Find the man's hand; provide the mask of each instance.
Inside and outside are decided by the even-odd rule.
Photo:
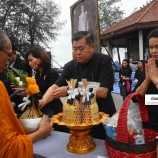
[[[59,99],[57,98],[65,97],[67,94],[67,86],[64,86],[60,87],[53,91],[52,95],[54,99]]]
[[[43,99],[40,99],[39,102],[38,106],[40,109],[44,107],[45,105],[45,103]]]

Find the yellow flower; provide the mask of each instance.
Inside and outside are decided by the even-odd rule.
[[[36,94],[40,92],[39,88],[37,84],[28,84],[28,88],[27,86],[26,91],[28,94],[28,95],[32,95]]]
[[[27,85],[28,83],[26,90],[26,91],[28,95],[32,95],[36,94],[40,92],[38,85],[37,86],[35,78],[30,77],[26,77]]]
[[[26,82],[27,80],[28,85],[31,84],[36,84],[36,82],[35,78],[30,77],[26,77]]]

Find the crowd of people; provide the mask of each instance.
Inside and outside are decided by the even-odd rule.
[[[0,132],[0,156],[17,157],[19,158],[24,156],[30,158],[33,154],[33,147],[32,143],[49,135],[50,135],[53,129],[61,131],[68,132],[65,128],[62,129],[52,124],[54,123],[46,120],[47,116],[52,117],[52,115],[62,112],[62,103],[60,98],[67,96],[67,81],[73,78],[81,81],[84,77],[89,81],[97,82],[101,85],[96,90],[96,96],[99,110],[112,116],[116,111],[111,92],[113,89],[113,83],[114,79],[111,58],[107,55],[94,52],[94,37],[89,31],[80,31],[73,35],[72,40],[73,59],[64,65],[62,74],[59,76],[55,69],[51,68],[51,60],[47,51],[43,48],[39,46],[36,46],[30,49],[26,54],[26,60],[20,58],[12,46],[11,42],[6,33],[0,31],[0,90],[0,125],[1,123]],[[25,132],[14,113],[21,113],[17,105],[21,103],[22,97],[26,95],[26,92],[21,93],[12,100],[10,100],[9,95],[14,92],[11,87],[11,83],[4,72],[11,67],[17,68],[27,72],[30,77],[33,73],[40,90],[38,106],[44,114],[37,131],[28,135]],[[135,74],[135,89],[131,90],[131,78],[132,70],[129,65],[129,61],[126,59],[123,60],[121,68],[119,72],[120,81],[119,84],[123,101],[129,93],[136,91],[144,97],[145,94],[158,94],[158,72],[156,64],[158,60],[158,29],[154,29],[148,36],[149,48],[151,57],[146,64],[143,60],[138,61],[138,69]],[[103,125],[101,124],[92,128],[92,136],[101,139],[105,139],[105,131]],[[158,114],[157,106],[148,106],[149,118],[152,123],[158,123]],[[15,105],[13,109],[13,101]]]
[[[120,93],[123,97],[123,99],[125,99],[127,95],[131,93],[136,92],[140,94],[145,98],[145,95],[152,94],[157,94],[158,92],[158,70],[157,66],[158,60],[158,29],[153,29],[149,34],[147,38],[151,59],[150,57],[147,61],[145,60],[139,60],[137,66],[138,68],[135,73],[134,81],[135,85],[133,90],[131,92],[131,89],[128,89],[128,85],[126,84],[127,80],[130,81],[130,88],[131,86],[131,73],[132,71],[130,67],[129,68],[129,63],[127,59],[124,59],[122,63],[122,66],[119,72],[120,80],[119,84],[120,86]],[[157,109],[158,111],[158,106],[147,105],[148,112],[149,116],[150,123],[158,125],[158,114]],[[134,97],[133,102],[137,102],[137,99],[135,98]]]
[[[128,59],[123,59],[120,70],[119,71],[119,79],[118,77],[119,82],[118,82],[120,90],[120,94],[123,98],[123,101],[126,97],[126,96],[133,92],[135,92],[135,91],[141,84],[144,81],[145,77],[145,63],[148,61],[142,60],[138,60],[137,64],[136,68],[137,67],[135,71],[131,70],[133,69],[131,68],[129,63],[130,63]],[[135,72],[134,73],[134,74],[131,73]]]

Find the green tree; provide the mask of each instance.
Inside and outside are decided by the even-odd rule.
[[[0,27],[1,29],[6,31],[6,32],[10,37],[13,44],[16,48],[16,50],[23,54],[25,54],[31,46],[36,45],[41,45],[45,47],[45,48],[49,48],[48,47],[49,42],[55,40],[57,36],[60,29],[62,28],[63,24],[59,19],[60,11],[60,7],[51,0],[19,0],[4,0],[6,1],[1,1],[0,18]]]
[[[106,29],[110,27],[124,18],[123,17],[124,12],[120,10],[119,3],[122,0],[99,0],[98,3],[99,12],[100,22],[100,30],[101,32]]]

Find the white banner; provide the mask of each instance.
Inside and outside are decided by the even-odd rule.
[[[158,105],[158,94],[146,94],[145,97],[145,105]]]

